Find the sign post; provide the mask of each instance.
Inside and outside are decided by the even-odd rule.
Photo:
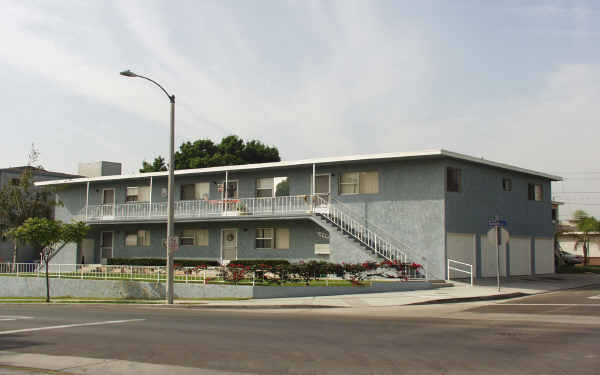
[[[507,223],[505,220],[502,220],[497,216],[489,219],[488,222],[488,226],[491,228],[488,232],[488,243],[495,245],[496,249],[497,261],[497,282],[498,292],[500,292],[500,247],[504,246],[508,243],[509,237],[509,232],[504,228]]]

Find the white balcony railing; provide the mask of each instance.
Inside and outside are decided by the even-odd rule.
[[[316,207],[312,203],[316,200],[310,195],[300,195],[296,196],[285,196],[261,198],[246,198],[222,200],[210,200],[176,201],[174,207],[176,218],[213,218],[223,216],[290,216],[306,214],[311,214]],[[80,211],[80,219],[87,222],[151,219],[167,218],[167,202],[135,202],[135,203],[96,205],[85,207]]]

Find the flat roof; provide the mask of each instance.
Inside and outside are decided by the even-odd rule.
[[[442,157],[446,157],[513,171],[545,178],[555,181],[562,181],[561,177],[519,167],[454,152],[442,149],[436,149],[413,152],[404,152],[373,154],[357,155],[337,157],[329,157],[301,160],[251,164],[191,169],[177,170],[173,173],[178,176],[209,174],[228,171],[245,171],[292,167],[307,166],[311,166],[312,164],[323,165],[341,164],[362,161],[389,161],[413,158]],[[37,182],[35,184],[39,186],[48,185],[57,185],[132,179],[137,179],[153,177],[164,177],[168,176],[168,171],[154,172],[123,175],[113,175],[109,176],[76,178]]]
[[[40,176],[44,176],[55,177],[59,178],[62,177],[69,179],[78,178],[83,177],[79,175],[60,172],[50,171],[44,169],[31,166],[20,166],[16,167],[0,168],[0,172],[18,173],[22,173],[24,171],[28,169],[32,171],[32,174]]]

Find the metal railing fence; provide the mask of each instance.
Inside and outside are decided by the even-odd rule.
[[[174,207],[176,218],[197,218],[201,217],[210,218],[218,216],[282,216],[302,214],[310,214],[312,210],[312,200],[310,195],[298,195],[296,196],[283,196],[256,198],[246,198],[219,200],[198,200],[176,201]],[[167,218],[167,202],[131,202],[131,203],[100,205],[91,205],[83,208],[79,214],[79,219],[86,221],[137,220],[135,219]]]
[[[447,280],[450,281],[451,277],[451,272],[449,271],[454,271],[462,273],[467,274],[470,279],[470,285],[473,286],[473,265],[451,259],[447,259]],[[457,268],[461,266],[463,268]]]
[[[52,278],[65,279],[98,280],[121,280],[155,282],[166,282],[166,266],[105,265],[93,264],[48,264],[48,276]],[[246,285],[254,285],[258,282],[270,282],[278,284],[289,282],[299,283],[303,277],[289,273],[282,279],[276,270],[262,269],[234,268],[219,266],[210,267],[181,267],[176,269],[174,275],[175,282],[182,283],[198,283],[205,284],[224,283]],[[27,277],[46,278],[46,264],[34,263],[0,263],[0,276]],[[410,280],[422,279],[423,275],[418,270],[407,267],[399,271],[383,270],[371,270],[360,273],[358,281],[367,281],[372,283],[375,279],[392,278]],[[335,281],[352,281],[353,277],[348,271],[341,274],[329,274],[313,275],[312,279],[324,282],[325,287]],[[236,271],[240,271],[236,277]]]

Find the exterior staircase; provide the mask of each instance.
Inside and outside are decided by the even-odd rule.
[[[341,232],[347,237],[378,256],[386,260],[393,262],[405,263],[410,262],[422,263],[415,260],[416,256],[411,253],[411,249],[407,246],[394,239],[389,233],[373,224],[344,204],[330,197],[326,198],[315,194],[313,202],[314,204],[313,212],[321,221]],[[422,264],[425,276],[427,274],[426,265]]]

